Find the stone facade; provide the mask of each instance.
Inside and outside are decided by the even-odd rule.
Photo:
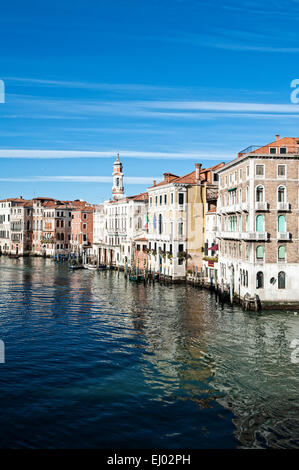
[[[283,139],[277,138],[273,143],[248,153],[242,153],[234,160],[218,171],[220,181],[217,211],[219,220],[218,237],[220,248],[219,263],[221,268],[219,282],[230,287],[233,292],[242,298],[248,292],[251,296],[257,293],[264,304],[274,302],[299,302],[299,292],[296,285],[296,273],[299,273],[298,217],[299,205],[299,156],[287,148],[280,154],[280,148],[285,148]],[[274,146],[277,149],[275,153],[271,150]]]

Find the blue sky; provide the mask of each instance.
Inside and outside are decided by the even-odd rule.
[[[92,202],[101,202],[110,197],[112,165],[117,151],[124,165],[126,194],[138,194],[166,170],[181,175],[193,171],[195,161],[201,161],[206,166],[234,158],[238,151],[248,146],[269,143],[277,133],[283,136],[298,136],[299,106],[290,102],[291,81],[299,77],[299,46],[298,35],[299,1],[245,1],[159,0],[37,1],[12,1],[1,6],[1,42],[0,77],[5,83],[5,103],[0,104],[0,198],[21,195],[27,198],[42,195],[64,199],[82,198]]]

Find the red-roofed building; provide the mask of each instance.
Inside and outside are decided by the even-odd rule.
[[[164,179],[159,183],[154,182],[153,186],[148,188],[149,200],[149,230],[148,234],[149,268],[152,272],[159,273],[173,280],[185,280],[187,267],[192,270],[194,263],[198,263],[199,270],[202,260],[202,233],[204,233],[204,225],[205,201],[203,197],[203,188],[208,184],[217,184],[217,180],[213,182],[214,174],[219,165],[204,170],[198,162],[194,171],[182,176],[178,176],[171,173],[164,173]],[[200,231],[194,230],[198,223],[192,224],[193,212],[200,210]],[[200,259],[195,258],[200,251]]]
[[[263,305],[284,304],[299,304],[299,293],[297,285],[299,254],[298,210],[299,204],[299,137],[281,137],[276,135],[275,140],[266,145],[248,147],[239,153],[237,157],[219,170],[219,194],[217,208],[219,220],[218,242],[219,246],[219,282],[230,288],[231,296],[236,295],[243,299],[247,293],[251,296],[258,295]]]

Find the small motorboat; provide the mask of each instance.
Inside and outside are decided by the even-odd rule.
[[[93,270],[97,270],[97,268],[98,270],[97,265],[88,264],[84,264],[83,267],[86,269]]]
[[[9,254],[8,257],[14,259],[19,259],[20,257],[20,255],[16,254]]]

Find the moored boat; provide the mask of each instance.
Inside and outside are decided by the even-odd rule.
[[[97,265],[85,264],[82,266],[86,269],[93,270],[97,270]]]

